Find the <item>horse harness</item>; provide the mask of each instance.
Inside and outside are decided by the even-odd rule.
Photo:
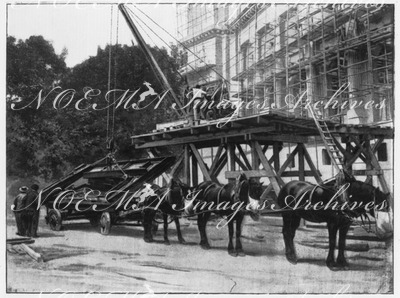
[[[356,221],[355,222],[355,217],[350,216],[345,210],[341,210],[340,213],[347,218],[350,222],[359,226],[363,228],[366,232],[370,233],[374,232],[371,228],[371,221],[367,214],[363,213],[362,213],[358,216],[360,217],[362,222],[361,224]],[[321,189],[331,190],[330,188],[320,185],[316,185],[312,187],[309,186],[305,187],[304,186],[304,190],[300,192],[300,194],[294,199],[296,200],[307,194],[308,191],[309,193],[308,198],[311,203],[311,201],[312,197],[317,188],[323,188]],[[376,196],[377,188],[373,188],[372,197],[373,197],[374,209],[374,216],[376,222]],[[366,228],[366,225],[364,221],[364,218],[368,220],[368,228]],[[375,224],[375,232],[376,234],[377,228],[377,227]],[[337,199],[342,196],[339,196],[335,199]],[[348,202],[348,200],[345,201]]]
[[[220,187],[217,194],[217,205],[219,205],[221,197],[221,195],[225,189],[229,186],[229,184],[223,185],[225,186],[220,186],[215,183],[213,183],[209,185],[203,190],[203,198],[206,198],[210,190],[216,188],[216,187]],[[246,181],[241,181],[241,182],[237,184],[230,190],[229,195],[229,196],[231,203],[236,203],[240,201],[239,195],[243,185]]]

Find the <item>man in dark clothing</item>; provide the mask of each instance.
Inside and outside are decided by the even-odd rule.
[[[14,204],[10,208],[14,211],[17,227],[17,232],[16,234],[20,236],[25,236],[26,232],[26,229],[23,222],[22,217],[22,210],[24,206],[24,200],[27,194],[28,188],[29,187],[23,186],[19,189],[19,193],[14,200]]]
[[[36,198],[37,200],[39,186],[37,184],[33,184],[24,199],[24,203],[22,215],[24,224],[25,224],[26,230],[26,236],[31,237],[37,237],[37,232],[39,216],[39,211],[37,207],[37,205]]]

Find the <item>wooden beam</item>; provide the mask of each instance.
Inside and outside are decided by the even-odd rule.
[[[177,161],[173,167],[172,168],[170,174],[171,177],[175,177],[176,173],[181,166],[184,159],[184,153],[182,153],[179,157]]]
[[[377,170],[373,169],[371,170],[353,170],[352,173],[355,176],[368,176],[379,175],[383,174],[383,170]]]
[[[228,171],[235,171],[235,158],[234,160],[235,152],[235,148],[234,144],[227,143],[227,155]],[[231,182],[233,182],[232,179],[228,181]]]
[[[192,153],[191,158],[191,176],[192,184],[193,186],[197,186],[199,184],[198,175],[198,168],[197,157],[194,155],[196,155],[192,148],[193,144],[190,144],[191,149]]]
[[[282,166],[277,173],[279,175],[281,175],[286,169],[289,165],[289,164],[293,162],[295,156],[298,152],[299,150],[299,146],[298,144],[292,152],[291,152],[287,158],[287,159],[283,164]]]
[[[224,148],[224,146],[222,145],[220,145],[217,150],[216,154],[211,165],[210,169],[210,173],[213,173],[218,164],[220,158],[223,150]]]
[[[237,155],[233,155],[235,162],[240,166],[238,167],[242,168],[242,170],[246,171],[250,169],[251,169],[251,167],[249,168],[243,163]]]
[[[299,166],[298,164],[299,172],[299,180],[301,181],[305,181],[305,173],[304,175],[305,167],[304,150],[305,149],[300,142],[298,145],[299,148],[298,157]]]
[[[286,171],[281,174],[281,177],[300,177],[300,171]],[[308,171],[303,171],[303,175],[306,177],[310,177],[315,176],[315,174],[314,172],[310,170],[311,171],[306,170]],[[317,169],[317,174],[321,175],[321,174]]]
[[[301,144],[301,147],[303,147],[303,151],[305,159],[306,160],[317,183],[322,183],[321,174],[317,169],[314,164],[308,151],[304,145],[305,144]],[[306,176],[308,176],[307,173]]]
[[[170,140],[153,140],[152,137],[156,139],[160,137],[159,135],[152,135],[150,140],[147,142],[139,144],[135,144],[135,148],[139,149],[143,149],[153,147],[158,147],[174,145],[193,143],[198,143],[215,140],[221,140],[237,136],[242,137],[248,134],[255,133],[266,133],[275,131],[275,127],[256,127],[254,128],[248,128],[232,129],[224,131],[220,129],[216,132],[210,133],[204,133],[197,135],[181,136],[183,137],[174,136],[171,131],[170,133],[173,138]]]
[[[191,180],[190,179],[190,154],[189,145],[185,145],[184,148],[184,162],[183,177],[184,181],[183,182],[188,185],[190,185]]]
[[[249,161],[248,161],[247,157],[242,148],[240,144],[237,144],[236,146],[240,155],[242,158],[245,164],[248,169],[252,169],[252,166],[251,166]]]
[[[221,157],[220,161],[216,168],[214,172],[212,172],[212,175],[216,177],[218,177],[218,176],[224,167],[227,163],[227,152],[225,152]]]
[[[247,178],[253,178],[268,177],[267,172],[268,171],[262,170],[248,170],[246,171],[226,171],[225,174],[225,178],[230,179],[235,179],[242,173],[244,173],[245,174]]]
[[[286,134],[280,134],[268,135],[262,134],[258,135],[258,134],[253,133],[249,135],[249,140],[253,141],[266,142],[281,142],[288,143],[286,142],[295,143],[308,143],[308,137],[297,135],[290,134],[284,135]]]
[[[273,147],[273,160],[275,171],[278,171],[280,167],[280,155],[279,157],[280,152],[282,149],[282,144],[279,142],[274,142]]]
[[[212,181],[212,179],[204,162],[200,154],[194,144],[190,144],[190,147],[193,154],[197,161],[197,163],[206,181]]]
[[[229,179],[236,178],[240,173],[244,173],[247,177],[248,178],[257,178],[268,177],[267,171],[263,170],[251,170],[247,171],[226,171],[225,174],[225,178]],[[300,173],[299,171],[286,171],[288,172],[283,172],[280,177],[299,177]],[[304,175],[308,177],[312,177],[316,174],[312,171],[304,171]],[[321,175],[319,171],[316,172],[320,175]]]
[[[372,148],[372,152],[375,153],[376,153],[382,143],[383,143],[384,139],[382,136],[381,138],[380,138],[377,140]]]
[[[269,179],[273,187],[275,192],[278,194],[280,190],[280,187],[284,185],[284,183],[280,176],[276,173],[274,171],[264,154],[263,155],[262,149],[260,145],[256,140],[254,143],[254,145],[257,153],[262,165],[267,172],[267,176]]]
[[[371,164],[374,169],[380,171],[382,171],[381,167],[377,158],[373,152],[371,147],[369,146],[365,149],[369,152],[371,160]],[[391,193],[391,191],[387,184],[384,176],[383,173],[377,174],[377,176],[381,186],[382,190],[384,193]],[[393,200],[393,196],[390,194],[389,199],[389,206],[393,208],[394,204],[393,206],[394,201]]]
[[[157,155],[155,150],[152,148],[150,148],[147,152],[150,158],[155,158],[156,154]],[[171,180],[171,176],[168,174],[164,172],[163,171],[162,176],[167,183]]]

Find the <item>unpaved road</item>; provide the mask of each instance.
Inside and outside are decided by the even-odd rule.
[[[390,255],[387,243],[379,241],[359,227],[351,228],[348,244],[349,249],[368,245],[368,251],[346,251],[351,268],[346,271],[331,271],[324,265],[327,252],[327,229],[319,227],[307,227],[299,229],[295,238],[299,260],[297,265],[290,264],[285,260],[280,218],[263,216],[258,223],[246,218],[243,228],[243,237],[242,242],[247,255],[243,257],[231,257],[226,252],[228,233],[227,227],[219,230],[215,228],[216,220],[209,222],[207,229],[212,250],[202,250],[198,244],[199,236],[195,221],[181,220],[183,234],[188,244],[184,245],[178,244],[174,224],[170,225],[170,246],[163,244],[162,231],[158,231],[153,244],[145,243],[142,239],[142,227],[113,226],[110,235],[104,236],[86,221],[65,223],[65,229],[59,232],[51,231],[42,218],[39,231],[40,237],[30,247],[44,256],[44,262],[38,263],[26,255],[7,253],[7,292],[116,292],[147,293],[153,291],[157,293],[351,293],[385,293],[392,291]],[[16,230],[13,217],[10,213],[7,218],[7,230],[8,238],[14,238]],[[359,236],[367,236],[367,239],[359,240]]]

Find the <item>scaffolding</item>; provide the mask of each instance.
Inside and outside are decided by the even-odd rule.
[[[182,73],[188,76],[190,84],[210,85],[223,78],[229,83],[232,100],[239,100],[248,103],[254,100],[253,108],[242,111],[241,116],[256,114],[272,109],[283,114],[293,114],[300,117],[308,116],[305,102],[319,103],[326,108],[318,110],[325,118],[343,123],[368,123],[393,120],[393,80],[394,26],[393,5],[385,5],[297,4],[231,4],[227,5],[209,4],[190,4],[178,9],[178,34],[191,57]],[[372,105],[379,108],[371,109]]]

